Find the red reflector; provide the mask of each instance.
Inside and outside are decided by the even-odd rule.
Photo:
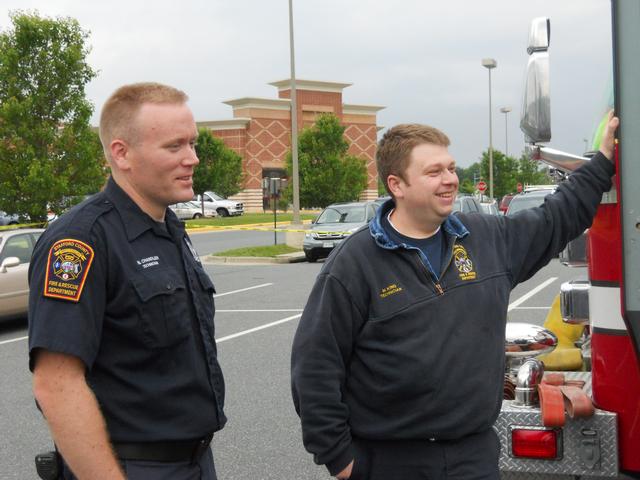
[[[558,452],[557,431],[553,430],[521,429],[514,429],[512,432],[512,454],[516,457],[546,459],[554,459],[558,457]]]

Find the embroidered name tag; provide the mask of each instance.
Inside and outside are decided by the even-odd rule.
[[[401,287],[396,284],[392,284],[382,289],[379,294],[380,298],[385,298],[391,295],[399,293],[403,290],[402,287]]]
[[[94,257],[94,250],[84,242],[74,239],[64,239],[56,242],[49,251],[43,296],[79,302],[85,282]]]

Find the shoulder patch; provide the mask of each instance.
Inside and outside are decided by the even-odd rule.
[[[75,302],[79,301],[84,285],[94,257],[94,251],[90,246],[80,240],[72,239],[62,239],[53,244],[49,252],[43,295],[47,297],[69,300]]]

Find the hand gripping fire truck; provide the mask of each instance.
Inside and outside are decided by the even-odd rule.
[[[587,265],[589,278],[565,283],[543,327],[508,322],[506,338],[507,371],[505,375],[505,399],[495,427],[501,440],[500,470],[503,478],[640,478],[640,187],[640,0],[612,0],[613,64],[613,94],[615,111],[621,122],[617,133],[615,186],[604,195],[593,224],[584,238],[573,241],[561,255],[561,261],[568,266]],[[590,160],[588,153],[583,156],[567,154],[545,146],[551,139],[548,85],[550,24],[546,17],[533,20],[529,38],[527,71],[521,125],[530,154],[566,175]],[[595,138],[594,151],[600,145]],[[553,370],[574,370],[560,373]]]

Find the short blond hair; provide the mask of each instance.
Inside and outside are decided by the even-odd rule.
[[[393,196],[388,186],[387,180],[389,175],[395,175],[401,178],[406,182],[405,173],[408,167],[411,153],[416,146],[423,144],[430,144],[447,147],[451,144],[448,136],[441,131],[431,126],[418,124],[400,124],[388,130],[379,141],[376,156],[376,162],[378,173],[388,193]]]
[[[143,104],[185,104],[188,100],[188,96],[182,91],[170,86],[151,82],[129,84],[118,88],[107,100],[103,106],[100,118],[99,134],[106,157],[110,159],[109,146],[114,139],[118,138],[133,143],[137,141],[138,137],[137,126],[135,122],[135,117]]]

